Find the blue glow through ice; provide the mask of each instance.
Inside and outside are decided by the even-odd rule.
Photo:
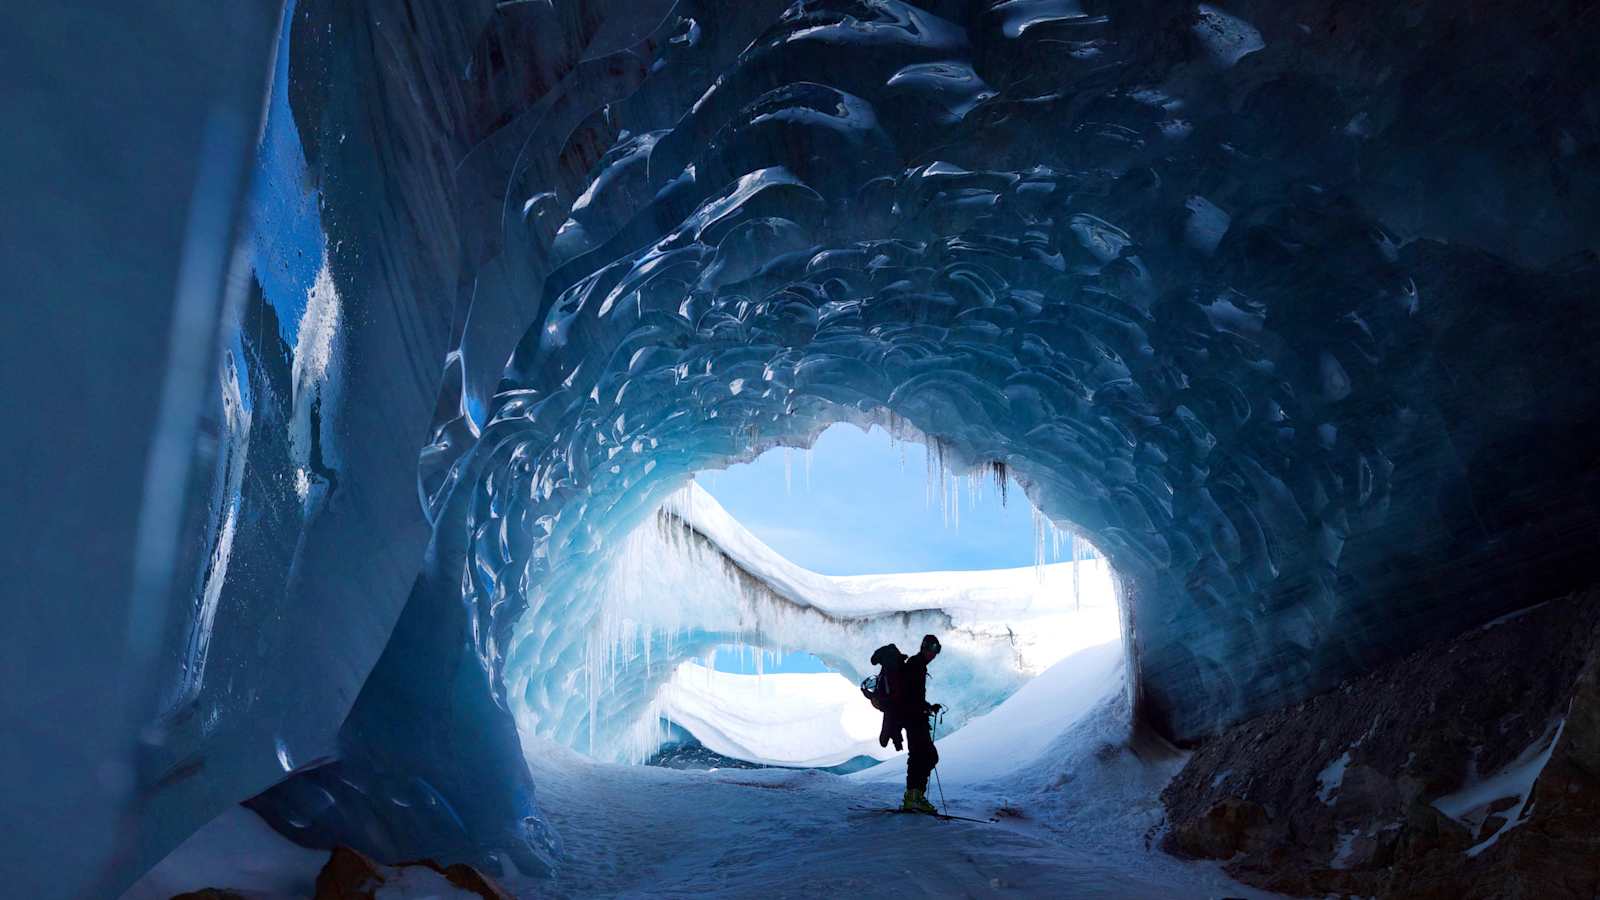
[[[820,659],[810,653],[800,652],[780,653],[744,645],[721,645],[716,650],[713,667],[717,671],[739,674],[816,673],[833,671]],[[756,656],[759,652],[762,656],[761,665],[757,665]]]

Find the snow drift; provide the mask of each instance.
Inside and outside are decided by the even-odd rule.
[[[665,739],[664,720],[683,725],[714,750],[740,759],[829,766],[857,755],[876,755],[859,743],[878,734],[860,718],[871,710],[853,684],[869,673],[872,650],[890,642],[912,651],[925,633],[938,633],[944,643],[939,685],[952,729],[994,706],[1033,676],[1081,647],[1118,634],[1118,600],[1110,569],[1102,558],[1000,570],[836,577],[816,574],[783,558],[727,514],[713,497],[692,481],[630,535],[608,568],[595,579],[569,583],[594,610],[583,653],[545,657],[523,649],[538,642],[545,620],[531,615],[512,644],[506,668],[510,703],[524,737],[548,737],[599,758],[640,762]],[[707,656],[726,643],[812,653],[843,678],[778,677],[769,684],[750,686],[741,677],[707,672],[704,686],[688,675],[684,661]],[[835,739],[824,751],[819,735],[779,712],[756,712],[757,698],[787,688],[782,701],[814,709],[824,695],[834,698],[832,715],[856,724],[829,728]],[[550,592],[540,603],[566,609],[574,599]],[[780,730],[758,738],[758,722]]]

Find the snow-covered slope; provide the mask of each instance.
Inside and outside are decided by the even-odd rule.
[[[1074,723],[1086,717],[1097,706],[1111,701],[1127,689],[1122,643],[1111,641],[1081,650],[1028,683],[995,709],[970,721],[966,726],[949,734],[936,734],[940,776],[946,784],[976,782],[1004,775],[1033,763]],[[865,781],[897,781],[905,777],[904,756],[896,760],[850,776]],[[937,691],[930,689],[930,701],[939,702]],[[937,659],[930,668],[935,674],[939,666]]]
[[[886,642],[912,652],[925,633],[938,633],[944,646],[934,685],[952,728],[991,709],[1034,676],[1079,648],[1117,637],[1119,622],[1114,582],[1104,559],[979,572],[934,572],[848,577],[824,576],[791,563],[734,520],[713,497],[692,482],[635,530],[598,580],[573,579],[551,586],[540,603],[563,609],[583,600],[595,609],[582,653],[542,654],[549,619],[529,615],[508,658],[507,675],[512,708],[525,738],[545,737],[602,759],[639,762],[655,750],[664,736],[663,717],[684,725],[711,748],[739,758],[800,764],[809,759],[843,760],[862,753],[861,740],[875,738],[876,724],[841,732],[841,717],[871,716],[871,709],[850,686],[873,671],[869,657]],[[777,700],[787,681],[745,688],[735,675],[663,693],[684,662],[706,656],[722,644],[812,652],[842,676],[828,688],[809,688]],[[834,698],[825,732],[803,724],[821,709],[819,690]],[[761,695],[773,700],[771,708],[751,713]]]
[[[687,729],[708,748],[725,756],[772,765],[802,767],[830,767],[862,755],[885,759],[895,754],[877,745],[880,717],[851,682],[836,673],[793,673],[746,675],[717,671],[693,661],[682,663],[658,696],[659,711],[670,721]]]

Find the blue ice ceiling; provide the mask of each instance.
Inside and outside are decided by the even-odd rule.
[[[585,599],[629,534],[692,475],[783,446],[804,447],[832,423],[877,424],[929,447],[950,473],[1013,476],[1036,507],[1099,547],[1124,579],[1128,652],[1143,720],[1178,742],[1307,695],[1394,654],[1576,583],[1597,518],[1592,291],[1600,134],[1589,25],[1568,29],[1562,3],[1509,15],[1483,4],[964,2],[583,2],[411,5],[301,0],[288,17],[260,153],[255,285],[239,310],[213,404],[216,463],[196,502],[190,632],[205,632],[204,673],[195,674],[191,639],[173,638],[169,662],[185,684],[152,753],[145,864],[226,805],[246,797],[285,832],[311,844],[349,843],[385,858],[469,859],[533,872],[559,864],[560,838],[544,825],[510,714],[507,690],[552,691],[540,673],[569,669],[595,612]]]

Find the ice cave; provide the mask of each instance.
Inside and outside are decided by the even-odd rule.
[[[7,7],[4,22],[5,373],[4,660],[0,894],[33,899],[776,896],[1591,898],[1600,896],[1600,349],[1600,40],[1600,15],[1589,2],[1237,0],[303,0],[139,6],[75,0]],[[915,715],[874,708],[905,696],[899,665],[927,675]],[[812,458],[830,469],[808,501]],[[894,558],[885,534],[924,554]]]

